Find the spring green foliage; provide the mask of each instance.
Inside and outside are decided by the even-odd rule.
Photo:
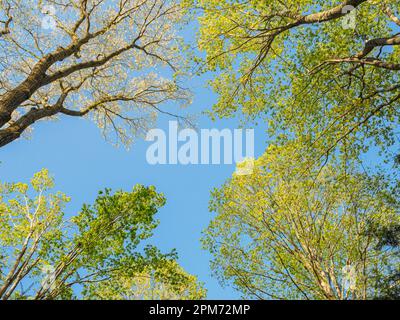
[[[388,147],[396,142],[396,126],[399,121],[398,104],[400,93],[398,71],[400,67],[399,53],[400,5],[399,1],[348,1],[290,0],[286,1],[260,0],[243,1],[239,0],[199,0],[194,2],[200,9],[200,21],[199,47],[207,53],[202,65],[203,70],[218,71],[210,84],[219,97],[211,113],[212,117],[230,117],[241,113],[247,119],[259,118],[268,122],[268,136],[278,144],[295,137],[308,147],[307,154],[296,152],[297,158],[308,165],[318,165],[328,157],[334,157],[337,149],[354,157],[367,150],[372,145],[383,146],[382,150],[388,152]],[[348,15],[340,15],[346,4],[356,6],[354,27],[349,27],[352,18]]]
[[[94,299],[129,300],[170,300],[183,299],[188,300],[205,298],[205,289],[200,285],[195,276],[189,275],[174,261],[168,260],[161,263],[158,268],[151,267],[144,268],[140,273],[136,273],[132,276],[116,273],[111,273],[111,277],[107,281],[103,281],[99,283],[91,283],[87,288],[87,293],[89,297]]]
[[[263,298],[365,299],[385,296],[387,289],[381,282],[399,269],[394,247],[379,247],[379,238],[370,233],[371,224],[385,230],[399,221],[398,198],[399,175],[388,166],[366,170],[363,161],[367,152],[376,159],[390,161],[397,154],[400,90],[399,79],[400,1],[350,0],[343,1],[297,0],[278,1],[268,0],[187,0],[198,8],[200,29],[197,45],[205,52],[205,58],[199,61],[199,73],[212,71],[216,75],[209,85],[218,95],[218,100],[210,112],[212,119],[239,116],[244,123],[261,121],[268,125],[268,150],[257,160],[254,173],[246,176],[234,176],[221,188],[213,193],[210,209],[218,214],[205,232],[203,242],[214,258],[212,265],[221,280],[231,283],[246,297]],[[354,268],[352,285],[348,286],[342,271]]]
[[[389,226],[400,222],[398,198],[387,192],[387,185],[381,177],[369,177],[350,168],[345,171],[331,165],[324,167],[316,179],[301,175],[290,149],[270,146],[264,156],[257,160],[253,174],[241,176],[234,175],[222,188],[214,191],[210,209],[218,214],[204,233],[203,244],[213,255],[212,267],[222,281],[231,283],[247,298],[272,299],[369,299],[381,295],[377,280],[386,276],[389,268],[399,269],[398,256],[392,248],[378,248],[378,239],[369,232],[369,225]]]
[[[368,233],[373,236],[378,240],[377,249],[385,249],[390,248],[397,257],[398,262],[400,258],[400,225],[395,221],[385,225],[371,224]],[[386,272],[383,276],[376,278],[379,289],[379,293],[376,297],[376,299],[385,300],[400,300],[400,269],[398,263],[397,264],[389,265]]]
[[[136,185],[131,192],[118,191],[114,193],[107,189],[99,194],[93,205],[84,205],[80,213],[67,220],[64,215],[64,208],[69,199],[64,193],[51,193],[54,183],[47,170],[43,170],[34,175],[30,183],[1,183],[0,191],[0,297],[4,299],[62,299],[81,298],[90,299],[113,298],[148,298],[154,295],[183,299],[204,298],[205,291],[194,276],[188,274],[177,264],[175,251],[165,254],[160,252],[156,247],[145,244],[158,224],[154,214],[165,204],[165,198],[152,187]],[[152,285],[147,287],[139,283],[144,276],[150,277]]]

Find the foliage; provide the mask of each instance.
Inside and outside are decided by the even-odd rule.
[[[132,300],[175,300],[179,299],[192,300],[204,299],[206,293],[204,289],[198,282],[196,277],[189,275],[174,261],[169,260],[161,262],[157,269],[146,268],[140,273],[138,273],[133,276],[128,276],[118,273],[112,273],[111,277],[106,281],[98,283],[92,283],[88,286],[86,295],[91,299]]]
[[[381,150],[389,154],[390,146],[397,142],[396,130],[399,119],[398,105],[400,94],[398,71],[400,70],[399,49],[400,39],[399,32],[400,20],[398,16],[400,5],[399,1],[380,1],[350,0],[346,1],[292,0],[284,1],[198,0],[193,2],[200,10],[200,26],[199,47],[206,52],[206,57],[201,66],[203,71],[218,71],[210,86],[218,93],[219,101],[213,106],[212,117],[230,117],[241,112],[247,119],[262,118],[268,123],[269,137],[276,143],[282,143],[295,137],[307,146],[310,152],[304,153],[296,152],[299,162],[304,162],[308,165],[319,165],[339,150],[354,158],[374,145],[382,146]],[[350,15],[356,15],[353,27]],[[317,158],[314,151],[318,151]]]
[[[394,250],[377,248],[378,239],[367,232],[369,225],[389,226],[400,221],[398,200],[388,190],[388,185],[380,176],[370,177],[350,167],[344,169],[333,164],[325,166],[315,179],[303,174],[292,155],[292,151],[288,146],[282,147],[270,146],[264,155],[256,161],[253,175],[235,175],[220,189],[214,191],[210,207],[217,215],[204,233],[203,244],[213,255],[212,267],[223,282],[231,283],[247,298],[272,299],[371,299],[381,294],[375,280],[387,274],[387,267],[399,268],[399,262]]]
[[[155,120],[158,114],[165,113],[180,118],[179,114],[174,115],[162,109],[171,102],[184,106],[190,102],[190,93],[181,84],[181,79],[185,72],[186,64],[182,39],[177,34],[183,20],[183,10],[176,0],[64,0],[60,1],[46,0],[0,0],[0,115],[0,148],[30,131],[36,122],[65,116],[90,118],[97,124],[106,138],[128,146],[137,135],[141,135]]]
[[[68,220],[64,219],[64,208],[69,198],[61,192],[54,193],[49,192],[54,183],[47,170],[42,170],[34,175],[29,185],[25,183],[6,183],[0,186],[0,298],[5,299],[58,299],[85,298],[89,299],[101,297],[109,281],[116,281],[115,285],[126,286],[129,282],[134,287],[143,275],[152,275],[159,297],[200,298],[205,296],[204,290],[195,277],[188,274],[177,265],[175,251],[163,255],[156,247],[146,244],[158,222],[154,217],[158,209],[165,204],[164,196],[156,192],[154,187],[135,186],[131,192],[118,191],[113,194],[107,189],[99,194],[93,205],[84,205],[80,213]],[[133,288],[131,296],[149,297],[151,288],[140,288],[140,293]],[[111,287],[105,297],[117,298]],[[121,292],[119,298],[125,293]]]
[[[366,154],[377,159],[398,163],[398,135],[400,87],[398,73],[400,69],[399,51],[400,3],[395,1],[354,0],[336,1],[303,0],[299,1],[186,0],[186,5],[198,8],[200,28],[198,43],[206,58],[199,60],[199,73],[211,71],[216,75],[209,85],[219,96],[210,113],[212,119],[241,115],[243,123],[263,121],[268,125],[268,149],[256,162],[255,173],[247,176],[235,176],[212,195],[211,210],[218,213],[206,231],[203,241],[214,257],[212,264],[222,281],[232,282],[246,297],[269,298],[364,299],[383,297],[399,281],[391,276],[400,268],[395,246],[379,246],[382,239],[369,229],[372,224],[376,230],[386,230],[399,219],[397,199],[399,190],[398,174],[387,166],[373,169],[373,173],[367,171],[364,166]],[[356,284],[345,289],[343,271],[354,268]]]
[[[377,247],[382,250],[388,248],[394,251],[397,256],[397,261],[400,261],[400,224],[395,222],[385,226],[371,224],[368,230],[368,233],[374,236],[378,241]],[[377,285],[379,289],[379,293],[375,299],[388,300],[400,300],[400,267],[398,263],[393,265],[389,265],[386,273],[382,276],[376,278]]]

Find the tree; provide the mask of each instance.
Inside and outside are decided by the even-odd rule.
[[[30,185],[23,183],[6,183],[0,185],[0,299],[61,299],[82,298],[86,299],[148,297],[156,289],[159,297],[171,297],[185,299],[205,297],[205,291],[195,277],[188,274],[177,264],[175,251],[165,254],[161,253],[156,247],[146,244],[158,222],[153,218],[159,207],[164,206],[165,200],[163,195],[156,192],[154,187],[135,186],[131,192],[118,191],[113,194],[107,189],[99,194],[93,205],[84,205],[80,213],[69,219],[64,218],[64,208],[69,199],[64,193],[49,193],[54,183],[47,170],[42,170],[34,175]],[[147,286],[141,281],[142,277],[151,277],[152,286]]]
[[[370,299],[380,296],[383,290],[375,281],[388,275],[388,267],[399,268],[398,257],[392,248],[378,248],[379,240],[368,231],[371,224],[383,227],[398,223],[400,218],[398,198],[392,195],[385,180],[381,176],[369,177],[352,167],[343,168],[332,163],[324,167],[316,178],[303,174],[292,154],[299,145],[294,144],[282,147],[270,146],[262,157],[256,160],[253,173],[249,175],[235,175],[220,189],[215,189],[209,209],[217,214],[204,233],[203,243],[213,256],[212,267],[223,283],[230,283],[247,298],[268,299]]]
[[[389,249],[394,251],[397,256],[398,260],[400,257],[400,224],[395,222],[385,226],[377,225],[372,224],[368,230],[368,233],[374,236],[378,241],[377,248],[380,250],[389,248]],[[400,267],[397,263],[397,265],[389,266],[387,272],[382,276],[376,278],[377,285],[379,289],[379,295],[377,295],[376,299],[385,300],[400,300]]]
[[[382,152],[392,152],[390,146],[397,142],[396,133],[399,120],[398,104],[400,98],[399,73],[400,67],[399,52],[400,2],[386,0],[306,1],[292,0],[284,1],[262,0],[246,1],[236,0],[230,1],[196,0],[195,5],[201,10],[199,47],[207,53],[202,69],[219,71],[212,83],[212,87],[220,96],[213,108],[212,117],[229,117],[241,112],[248,120],[258,117],[266,118],[269,126],[269,137],[277,143],[297,137],[307,144],[309,151],[305,153],[296,152],[295,156],[308,166],[320,165],[337,152],[346,150],[349,157],[356,157],[373,145],[382,146]]]
[[[196,277],[188,274],[174,261],[166,261],[162,266],[156,270],[147,268],[142,272],[137,274],[133,277],[128,277],[114,274],[106,281],[90,283],[87,289],[87,296],[92,299],[125,300],[175,300],[179,299],[196,300],[201,299],[205,297],[205,291],[199,283]]]
[[[174,102],[184,106],[190,101],[190,93],[180,85],[180,77],[184,71],[185,60],[182,54],[182,44],[177,34],[178,25],[182,22],[183,10],[176,0],[65,0],[61,1],[45,0],[0,0],[0,148],[28,132],[37,121],[61,116],[84,117],[91,118],[108,138],[114,132],[117,143],[130,144],[135,135],[141,134],[154,121],[157,114],[164,113],[179,117],[161,109],[164,103]]]
[[[394,246],[380,246],[381,239],[368,228],[372,225],[379,230],[390,230],[389,220],[399,220],[397,203],[399,180],[388,166],[369,177],[363,163],[365,154],[370,150],[376,161],[383,152],[387,162],[399,153],[394,147],[399,140],[398,134],[400,90],[398,76],[400,68],[399,51],[400,5],[398,1],[353,0],[339,1],[268,1],[240,1],[187,0],[188,5],[197,7],[200,12],[199,48],[207,54],[200,62],[199,72],[212,71],[217,74],[210,84],[219,97],[210,114],[213,119],[241,115],[244,121],[265,121],[268,126],[268,140],[270,147],[259,160],[252,176],[234,176],[222,189],[214,191],[211,208],[218,214],[207,230],[204,239],[205,245],[214,255],[213,266],[223,281],[231,281],[246,296],[261,298],[299,298],[358,299],[383,297],[397,280],[391,276],[399,269]],[[356,284],[346,290],[342,269],[353,273]],[[389,251],[390,257],[382,257]]]

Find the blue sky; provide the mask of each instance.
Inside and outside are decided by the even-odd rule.
[[[57,121],[45,121],[37,123],[30,139],[20,139],[0,149],[0,181],[28,181],[34,173],[43,168],[48,168],[56,180],[56,189],[64,192],[73,199],[67,208],[66,215],[72,215],[78,212],[83,203],[92,203],[98,191],[105,188],[129,190],[137,183],[156,186],[158,191],[164,193],[168,202],[159,212],[160,225],[151,241],[164,251],[176,248],[180,257],[179,262],[189,272],[198,276],[206,285],[209,299],[233,299],[241,297],[231,288],[222,288],[216,279],[212,277],[209,265],[210,255],[201,248],[200,241],[201,233],[206,227],[214,215],[208,211],[209,194],[212,189],[221,185],[234,171],[235,165],[149,165],[146,160],[146,151],[152,142],[138,140],[129,151],[123,148],[116,148],[103,139],[99,129],[89,120],[74,118],[64,116]],[[216,97],[206,86],[206,77],[198,77],[188,84],[194,94],[194,102],[186,112],[198,115],[211,107]],[[205,116],[200,116],[196,122],[198,128],[238,128],[238,123],[235,119],[212,122]],[[265,128],[258,126],[255,133],[255,155],[260,155],[265,148]],[[158,126],[167,130],[169,121],[174,119],[163,116],[159,120]]]

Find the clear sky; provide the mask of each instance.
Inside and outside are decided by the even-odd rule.
[[[222,184],[234,171],[235,165],[149,165],[146,160],[146,149],[152,143],[138,140],[129,151],[123,148],[116,148],[103,139],[99,129],[89,120],[64,117],[57,121],[40,122],[36,124],[30,140],[21,139],[0,149],[0,181],[28,181],[33,174],[43,168],[48,168],[56,179],[56,189],[64,192],[73,198],[67,208],[66,215],[73,215],[80,209],[83,203],[93,203],[98,191],[105,188],[129,190],[137,183],[156,186],[158,191],[164,193],[168,202],[159,212],[160,225],[157,229],[152,242],[165,251],[176,248],[180,257],[179,262],[189,272],[198,276],[206,285],[209,299],[233,299],[241,297],[231,288],[222,288],[212,275],[209,266],[210,255],[201,248],[200,241],[201,233],[214,215],[208,211],[209,191]],[[206,88],[206,77],[195,78],[188,85],[194,93],[194,103],[187,109],[188,113],[200,115],[202,111],[209,109],[215,101],[215,95]],[[211,122],[206,116],[200,116],[196,122],[198,128],[238,128],[237,120]],[[257,157],[265,148],[265,128],[259,126],[256,130],[255,149]],[[159,119],[159,127],[167,129],[170,118],[163,116]]]

